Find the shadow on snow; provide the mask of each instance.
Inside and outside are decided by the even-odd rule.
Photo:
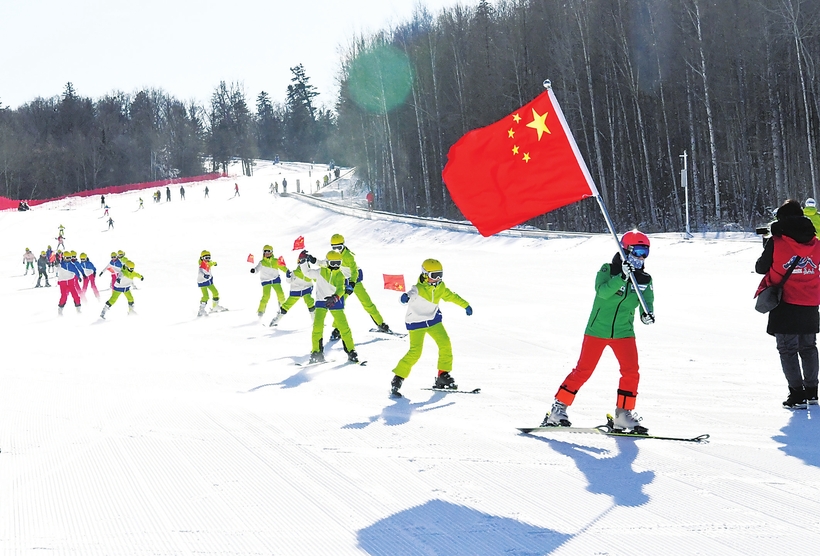
[[[812,406],[815,417],[811,420],[809,412],[800,410],[792,412],[788,422],[781,430],[782,435],[774,436],[773,440],[784,445],[778,448],[788,455],[797,458],[810,465],[820,468],[820,444],[816,441],[820,433],[820,416],[816,415],[818,406]]]

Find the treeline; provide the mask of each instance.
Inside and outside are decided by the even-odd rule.
[[[375,188],[381,209],[432,216],[459,217],[440,178],[449,147],[468,130],[492,123],[543,92],[542,81],[549,79],[614,221],[622,228],[637,225],[647,230],[681,230],[685,224],[680,154],[687,153],[692,229],[750,228],[770,217],[769,209],[787,198],[818,197],[818,148],[820,99],[814,65],[820,58],[820,3],[801,0],[504,0],[449,8],[434,16],[420,8],[411,21],[387,32],[358,38],[346,57],[338,112],[339,159],[358,166]],[[567,229],[600,230],[605,227],[595,202],[588,200],[535,219],[529,224]],[[396,89],[402,89],[405,96],[396,104]]]
[[[232,159],[242,158],[244,171],[251,174],[253,158],[304,160],[329,160],[326,144],[334,125],[333,113],[313,105],[317,93],[301,65],[291,68],[293,76],[283,103],[275,103],[264,90],[257,96],[254,109],[250,106],[243,90],[237,85],[221,83],[215,88],[208,106],[182,102],[160,90],[143,90],[134,94],[116,93],[94,100],[79,95],[70,82],[60,97],[39,98],[16,109],[0,107],[0,195],[14,199],[38,199],[55,197],[100,187],[195,175],[210,171],[224,170]]]

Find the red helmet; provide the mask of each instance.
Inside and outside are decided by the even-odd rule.
[[[622,248],[627,249],[635,245],[641,245],[650,246],[650,242],[648,237],[643,233],[636,230],[632,230],[624,234],[620,241]]]

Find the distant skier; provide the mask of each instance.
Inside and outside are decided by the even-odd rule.
[[[121,274],[117,280],[116,284],[108,301],[106,301],[102,311],[100,317],[104,319],[107,312],[116,302],[120,295],[124,294],[128,302],[128,314],[134,314],[134,299],[130,290],[134,283],[135,279],[144,280],[143,276],[135,271],[135,264],[131,261],[126,260],[123,264]]]
[[[104,212],[103,217],[109,216],[109,206],[105,205],[104,210],[105,208]]]
[[[300,265],[305,276],[316,281],[316,298],[314,318],[312,333],[312,345],[310,359],[311,363],[324,362],[322,338],[325,318],[329,310],[331,314],[334,326],[339,332],[350,362],[358,362],[358,356],[350,328],[344,312],[345,277],[341,270],[342,266],[342,255],[337,251],[329,251],[324,265],[318,268],[311,267],[311,262],[306,262]]]
[[[57,279],[60,290],[60,298],[58,304],[58,314],[62,316],[64,307],[67,301],[68,296],[71,295],[78,313],[81,312],[81,302],[78,290],[74,285],[74,281],[80,279],[82,271],[77,264],[73,263],[70,259],[63,257],[57,268]]]
[[[101,207],[102,209],[105,205],[105,196],[103,195],[100,196],[101,203]]]
[[[275,291],[277,298],[279,307],[281,307],[285,300],[284,293],[281,284],[280,270],[283,272],[289,272],[286,266],[279,263],[278,259],[274,256],[271,245],[265,245],[263,248],[263,257],[257,265],[249,270],[252,273],[258,273],[262,287],[262,297],[258,306],[257,314],[259,318],[263,317],[270,297],[271,289]]]
[[[283,195],[286,195],[287,193],[287,180],[288,179],[284,178],[282,180],[282,191]]]
[[[171,200],[171,192],[170,187],[166,186],[166,199],[169,203]]]
[[[29,248],[27,247],[24,254],[23,259],[23,263],[25,266],[25,271],[24,275],[28,274],[29,269],[31,268],[32,274],[36,274],[34,266],[36,259],[35,255],[31,252]]]
[[[214,284],[212,273],[212,267],[217,266],[217,262],[211,260],[211,254],[208,250],[203,250],[200,255],[197,282],[202,294],[199,311],[197,317],[207,316],[206,308],[209,297],[209,291],[213,301],[211,312],[216,312],[225,311],[226,309],[219,305],[219,293]]]
[[[108,223],[108,229],[110,229],[114,228],[114,222],[112,218],[110,217],[109,216]]]
[[[442,301],[447,301],[455,304],[464,309],[469,317],[473,312],[471,305],[457,294],[446,287],[443,281],[443,266],[437,259],[427,259],[421,264],[422,271],[416,284],[400,296],[401,303],[407,304],[405,321],[409,334],[410,345],[408,351],[399,361],[393,370],[394,376],[391,383],[391,395],[400,396],[399,389],[421,356],[425,337],[428,333],[437,345],[439,350],[437,363],[438,373],[433,387],[444,389],[457,389],[457,385],[451,375],[453,361],[451,341],[442,323],[442,314],[438,304]]]
[[[804,203],[803,213],[812,223],[815,229],[815,234],[820,238],[820,215],[817,210],[817,201],[813,198],[807,198]]]
[[[42,251],[39,258],[37,260],[38,275],[38,279],[35,287],[41,287],[41,279],[45,277],[45,287],[50,287],[48,280],[48,275],[47,271],[48,267],[48,260],[45,251]]]
[[[144,203],[142,198],[140,196],[139,201],[139,205],[137,210],[145,209],[144,208]]]
[[[85,294],[90,284],[92,290],[96,298],[100,298],[99,292],[96,286],[96,274],[97,270],[93,263],[91,262],[86,253],[81,253],[79,257],[80,261],[79,263],[85,278],[82,285],[82,294]]]
[[[185,190],[184,186],[180,186],[180,196],[181,200],[185,200]]]
[[[234,197],[239,196],[240,196],[239,192],[239,188],[238,183],[235,183],[235,192]]]
[[[204,198],[209,198],[209,189],[207,185],[206,186],[204,190]]]
[[[58,250],[60,248],[65,249],[65,245],[64,243],[65,237],[61,234],[55,238],[57,241],[57,246]]]
[[[353,292],[359,300],[365,310],[370,315],[380,332],[390,333],[390,328],[385,322],[362,283],[363,277],[363,271],[357,266],[353,252],[346,247],[344,237],[340,234],[334,234],[331,238],[331,248],[335,251],[340,253],[342,258],[342,271],[349,282],[350,287],[346,292],[346,296]],[[334,329],[330,339],[338,339],[339,335],[339,331]]]
[[[649,431],[632,412],[638,395],[639,373],[638,357],[634,327],[635,310],[641,306],[630,276],[633,273],[650,312],[641,314],[641,322],[648,325],[655,322],[653,310],[654,297],[652,278],[645,270],[645,262],[649,254],[650,241],[646,235],[638,231],[630,231],[623,235],[620,242],[627,259],[622,261],[620,252],[616,253],[611,262],[603,265],[596,275],[593,306],[585,331],[579,359],[574,369],[564,380],[557,392],[551,410],[544,418],[541,426],[571,426],[566,410],[573,402],[578,392],[591,376],[607,346],[611,348],[620,365],[621,376],[617,391],[614,425],[616,429],[644,433]]]
[[[315,302],[311,294],[313,290],[312,280],[305,275],[301,266],[309,261],[315,264],[316,258],[308,254],[307,250],[302,250],[298,257],[298,265],[295,270],[286,274],[287,279],[290,284],[289,296],[281,306],[279,311],[274,317],[269,326],[275,326],[284,315],[301,299],[303,299],[308,308],[312,319],[315,315]]]
[[[366,196],[366,201],[368,206],[368,210],[372,212],[374,205],[374,195],[373,191],[368,191],[367,195]]]

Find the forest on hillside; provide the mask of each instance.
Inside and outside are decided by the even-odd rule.
[[[493,123],[539,95],[548,78],[605,203],[619,228],[638,226],[649,231],[682,230],[686,213],[681,179],[682,155],[686,154],[692,230],[750,229],[771,218],[771,209],[787,198],[818,197],[820,103],[815,60],[820,59],[820,1],[796,0],[483,0],[432,13],[419,6],[411,20],[376,33],[352,38],[339,67],[340,92],[335,107],[315,107],[316,92],[303,66],[294,67],[292,81],[281,103],[262,91],[252,104],[238,85],[219,83],[206,106],[180,102],[164,91],[148,90],[93,100],[79,96],[69,82],[62,96],[33,101],[15,110],[0,107],[0,194],[14,198],[43,198],[101,186],[189,175],[222,168],[232,159],[240,158],[250,174],[253,158],[335,162],[356,167],[365,187],[374,189],[378,209],[433,217],[462,218],[440,177],[450,147],[467,131]],[[531,226],[594,231],[605,229],[595,201],[585,200],[534,219]]]
[[[790,196],[801,200],[819,195],[817,161],[820,101],[815,65],[820,59],[820,2],[799,0],[508,0],[495,3],[483,1],[473,8],[455,7],[435,16],[420,9],[407,24],[357,41],[345,64],[337,125],[344,146],[358,150],[343,157],[359,166],[379,188],[379,200],[388,210],[434,216],[458,217],[440,177],[449,147],[469,130],[495,122],[543,92],[543,80],[549,79],[606,205],[617,224],[653,230],[681,230],[685,224],[684,192],[680,173],[683,153],[687,154],[692,229],[748,229],[771,218],[770,209]],[[576,230],[605,229],[596,203],[589,199],[535,219],[529,224]],[[380,85],[388,84],[379,98],[378,85],[370,87],[371,103],[359,100],[359,60],[367,57],[380,73]],[[406,99],[389,111],[392,89],[404,79]],[[406,61],[405,77],[396,77],[398,58]]]

